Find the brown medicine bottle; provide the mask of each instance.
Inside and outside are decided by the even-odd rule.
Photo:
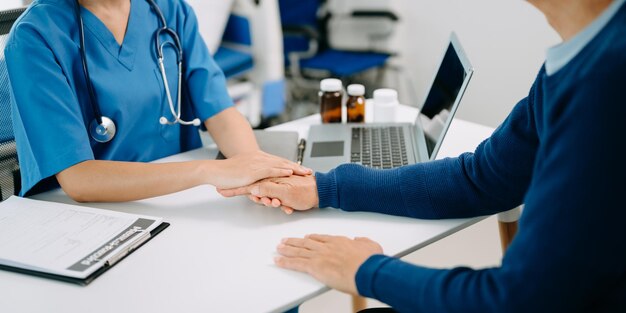
[[[347,119],[348,123],[361,123],[365,122],[365,100],[364,96],[365,92],[365,86],[358,84],[353,84],[348,86],[348,99],[346,103],[347,111]]]
[[[342,82],[338,79],[323,79],[320,84],[320,112],[322,119],[322,123],[342,123]]]

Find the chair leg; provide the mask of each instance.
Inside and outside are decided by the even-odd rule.
[[[511,243],[518,229],[518,221],[521,214],[521,207],[518,207],[512,210],[498,214],[498,220],[502,251],[505,253],[507,248]]]
[[[518,223],[517,221],[511,222],[504,222],[498,221],[499,226],[499,230],[501,242],[501,245],[503,253],[504,253],[512,241],[517,231],[518,227]]]
[[[352,298],[352,302],[353,312],[358,312],[367,308],[367,299],[363,297],[353,295]]]

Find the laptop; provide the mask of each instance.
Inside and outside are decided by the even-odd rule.
[[[307,147],[304,157],[303,164],[316,171],[325,172],[345,163],[357,163],[369,167],[386,169],[435,159],[437,153],[456,112],[463,95],[473,74],[473,69],[456,36],[453,32],[429,91],[416,120],[412,123],[334,124],[315,125],[310,127]]]

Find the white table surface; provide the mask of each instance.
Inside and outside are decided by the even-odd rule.
[[[83,204],[87,206],[163,217],[172,225],[155,238],[86,287],[4,271],[0,271],[0,312],[152,312],[282,312],[329,289],[306,275],[277,268],[273,263],[275,249],[281,238],[316,233],[369,237],[381,243],[387,255],[402,256],[475,223],[480,219],[467,219],[428,221],[366,213],[349,213],[334,209],[319,209],[287,216],[278,210],[249,203],[245,198],[222,199],[211,186],[202,186],[174,194],[136,202],[117,204]],[[491,134],[491,128],[456,119],[453,123],[440,152],[440,157],[455,156],[466,151],[473,151],[479,142]],[[272,128],[279,130],[299,130],[302,137],[306,136],[307,125],[319,123],[319,116],[312,116]],[[203,148],[169,158],[164,161],[193,160],[215,155],[216,151],[209,148]],[[38,199],[68,203],[73,203],[62,191],[58,190],[33,197]],[[400,120],[411,120],[416,114],[414,109],[401,108]]]

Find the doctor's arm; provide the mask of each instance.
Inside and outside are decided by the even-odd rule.
[[[206,127],[228,160],[203,160],[173,163],[150,163],[89,160],[74,165],[60,172],[56,177],[64,191],[74,200],[80,202],[117,202],[138,200],[172,193],[202,185],[211,185],[221,188],[231,188],[248,185],[269,177],[284,177],[292,175],[309,175],[311,171],[292,162],[266,153],[259,149],[250,126],[243,116],[235,108],[228,108],[205,121]]]
[[[150,163],[90,160],[78,163],[58,173],[56,177],[64,191],[74,200],[80,202],[117,202],[138,200],[172,193],[201,185],[228,186],[239,186],[251,183],[265,177],[278,177],[306,173],[296,165],[286,160],[279,159],[266,154],[253,153],[239,155],[226,160],[204,160],[170,163]]]
[[[222,152],[227,158],[244,153],[254,153],[260,151],[251,127],[247,120],[234,107],[230,107],[210,118],[206,120],[204,124],[214,140]]]

